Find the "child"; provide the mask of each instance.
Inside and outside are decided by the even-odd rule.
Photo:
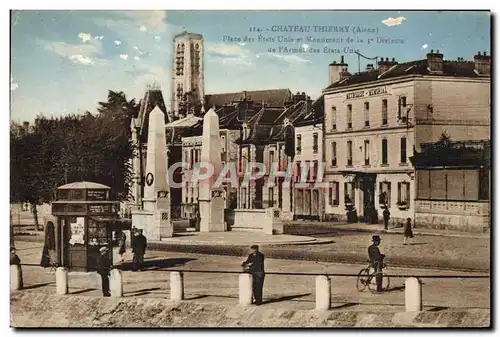
[[[411,222],[411,218],[407,218],[407,220],[405,224],[404,225],[404,240],[403,244],[406,245],[407,238],[413,238],[413,235]]]

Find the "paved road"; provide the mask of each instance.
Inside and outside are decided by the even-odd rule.
[[[149,251],[145,257],[150,267],[142,272],[123,271],[125,296],[169,297],[169,276],[168,269],[241,271],[240,264],[244,257],[218,256],[212,255]],[[440,308],[444,307],[457,308],[490,308],[490,279],[427,279],[423,278],[423,300],[425,308]],[[353,310],[377,310],[400,311],[404,305],[404,278],[392,277],[390,291],[380,295],[371,294],[368,290],[360,294],[356,289],[355,278],[332,277],[332,304],[334,308]],[[314,308],[314,292],[315,280],[314,276],[298,276],[266,275],[264,289],[264,298],[266,305],[280,307],[293,305],[294,308]],[[187,299],[206,302],[216,301],[220,303],[238,303],[238,274],[185,273],[185,293]],[[357,273],[362,266],[355,264],[340,264],[305,261],[266,259],[266,272],[341,273]],[[55,277],[46,270],[36,266],[23,266],[26,291],[55,293]],[[94,296],[100,296],[100,279],[95,273],[70,273],[70,293]],[[33,242],[16,242],[18,253],[23,263],[39,264],[43,245]],[[436,275],[486,275],[479,273],[466,273],[446,271],[393,268],[386,271],[395,275]]]

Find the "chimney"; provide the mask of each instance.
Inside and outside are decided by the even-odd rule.
[[[309,95],[308,97],[307,95],[306,100],[306,108],[307,110],[305,111],[309,111],[309,110],[312,106],[312,101]]]
[[[380,61],[378,62],[379,72],[381,74],[387,71],[393,66],[399,63],[395,61],[395,58],[392,58],[392,61],[389,61],[389,58],[385,58],[385,61],[383,57],[380,57]]]
[[[479,51],[478,54],[473,57],[475,66],[475,71],[480,75],[490,75],[491,73],[491,56],[487,55],[484,51],[482,55]]]
[[[336,61],[335,61],[329,65],[329,85],[330,85],[343,79],[347,74],[348,64],[344,63],[344,56],[341,56],[341,58],[340,63],[336,63]]]
[[[299,93],[301,92],[297,92],[295,96],[294,94],[292,98],[294,104],[298,103],[298,102],[306,100],[306,96],[305,92]]]
[[[433,49],[426,55],[427,57],[427,66],[431,73],[442,73],[443,69],[443,54],[439,53],[438,49],[435,53]]]

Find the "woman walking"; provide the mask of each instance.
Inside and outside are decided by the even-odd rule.
[[[123,263],[124,261],[124,260],[123,256],[126,251],[126,236],[124,232],[122,231],[119,232],[118,244],[119,248],[118,253],[120,257],[120,262]]]
[[[403,244],[406,245],[407,238],[413,238],[413,234],[411,222],[411,218],[408,217],[406,222],[404,225],[404,240]]]

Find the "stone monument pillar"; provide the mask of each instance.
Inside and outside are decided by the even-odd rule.
[[[168,165],[167,160],[166,134],[165,130],[164,113],[156,106],[151,112],[149,118],[147,152],[145,178],[144,197],[142,201],[143,207],[143,214],[137,224],[136,228],[144,228],[146,239],[155,241],[159,240],[163,237],[173,237],[173,226],[171,222],[170,211],[170,192],[167,180]],[[134,213],[133,215],[133,226],[134,225]]]
[[[204,116],[202,140],[201,159],[202,163],[210,164],[214,167],[214,172],[212,176],[199,182],[200,187],[199,192],[200,218],[201,216],[200,229],[201,232],[220,232],[226,230],[224,220],[224,190],[221,188],[214,188],[213,186],[222,169],[221,162],[221,149],[219,129],[219,119],[212,107]]]

